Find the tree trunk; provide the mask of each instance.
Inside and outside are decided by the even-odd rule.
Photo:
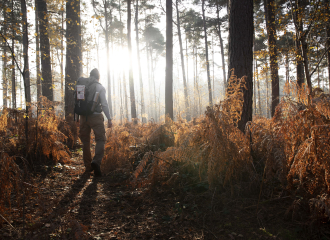
[[[26,104],[25,109],[25,114],[28,116],[30,104],[31,103],[30,86],[29,65],[28,56],[28,28],[27,15],[26,4],[25,0],[21,0],[22,19],[23,31],[23,52],[24,60],[23,77],[25,93],[25,100]],[[25,122],[25,128],[26,146],[27,146],[29,138],[28,137],[28,131],[29,133],[28,126],[28,117],[26,117]]]
[[[258,112],[259,116],[262,116],[261,99],[260,92],[260,81],[258,75],[258,69],[257,58],[256,61],[256,80],[257,84],[258,98]]]
[[[43,79],[42,88],[42,92],[43,96],[47,97],[50,101],[53,101],[53,92],[52,77],[51,70],[50,49],[49,38],[47,29],[49,28],[47,12],[47,5],[45,0],[37,0],[39,25],[40,33],[40,41],[41,59],[42,81]]]
[[[29,49],[28,42],[28,30],[27,15],[26,4],[25,0],[21,0],[22,15],[23,27],[23,52],[24,60],[23,77],[25,93],[25,99],[27,107],[28,108],[29,103],[31,103],[30,83],[30,77],[28,56],[28,47]]]
[[[136,119],[137,121],[135,97],[134,85],[132,61],[132,55],[131,36],[131,0],[128,0],[127,3],[127,39],[128,43],[129,59],[129,79],[130,93],[131,113],[131,117],[135,124],[136,123],[137,123]]]
[[[39,101],[42,94],[42,85],[41,80],[40,61],[40,45],[39,41],[40,37],[39,29],[38,14],[38,7],[37,0],[35,0],[35,9],[36,7],[35,14],[35,27],[36,37],[35,35],[36,41],[36,73],[37,91],[37,101]]]
[[[139,76],[140,87],[141,103],[141,115],[142,123],[146,123],[147,122],[145,114],[145,106],[144,99],[143,82],[142,77],[141,62],[139,44],[139,36],[138,17],[139,11],[138,4],[139,0],[136,0],[135,20],[136,37],[137,55],[138,66]]]
[[[193,96],[194,100],[193,117],[196,117],[197,109],[196,97],[197,93],[196,80],[197,72],[196,68],[197,70],[197,57],[195,53],[195,45],[193,45],[193,74],[194,72],[193,81],[194,85],[193,92],[194,92]]]
[[[191,120],[189,104],[188,88],[187,83],[185,72],[184,58],[183,53],[182,39],[181,34],[180,24],[180,20],[178,6],[178,0],[176,0],[176,5],[177,23],[178,36],[179,40],[180,52],[182,71],[183,79],[184,90],[185,102],[186,120],[189,121]]]
[[[304,82],[304,76],[305,78],[304,72],[303,59],[301,49],[301,44],[299,40],[296,40],[296,60],[297,64],[296,68],[297,78],[297,85],[301,87]],[[298,38],[297,36],[296,38]]]
[[[217,2],[217,16],[218,30],[217,28],[219,38],[220,40],[220,47],[221,53],[223,76],[223,91],[225,95],[226,87],[226,81],[227,83],[226,74],[225,62],[224,55],[224,50],[223,41],[221,33],[221,26],[219,12],[219,5]]]
[[[81,48],[80,11],[80,0],[68,0],[66,4],[66,37],[67,41],[66,54],[65,81],[65,119],[68,121],[73,121],[74,111],[74,101],[75,103],[74,94],[74,87],[75,83],[80,76],[80,74],[82,67],[80,59],[81,53]]]
[[[279,81],[277,57],[276,35],[275,18],[275,1],[273,0],[264,0],[265,13],[266,17],[266,25],[268,36],[268,41],[270,60],[271,77],[272,87],[272,97],[271,116],[274,116],[276,106],[279,104]]]
[[[13,67],[12,70],[12,80],[11,78],[12,82],[12,108],[16,109],[14,108],[18,107],[16,105],[16,82],[15,77],[16,79],[15,74],[15,67]],[[14,37],[12,40],[12,51],[15,52],[14,49],[15,51]],[[14,58],[12,58],[12,66],[14,66],[15,65]]]
[[[123,93],[125,108],[125,114],[127,121],[129,120],[128,109],[128,100],[126,87],[127,85],[126,81],[125,70],[123,70],[122,74],[123,84],[122,82],[123,86],[124,95]],[[124,46],[123,31],[121,27],[120,32],[121,48],[123,52]],[[121,8],[121,1],[119,1],[119,10],[120,22],[122,21]]]
[[[326,26],[326,31],[327,37],[326,46],[329,48],[330,46],[330,19],[328,15],[328,22]],[[327,55],[328,63],[328,75],[329,89],[329,93],[330,91],[330,49],[329,49]],[[326,6],[328,14],[329,14],[330,11],[329,0],[326,0]]]
[[[149,48],[150,54],[148,55],[150,55],[151,77],[151,82],[150,87],[152,84],[153,88],[153,97],[154,97],[153,102],[154,112],[153,110],[154,116],[154,120],[157,121],[158,121],[157,108],[157,107],[156,90],[154,74],[154,70],[155,66],[153,58],[153,52],[152,48]]]
[[[256,115],[257,113],[257,108],[256,95],[257,97],[256,88],[257,90],[256,85],[256,74],[254,74],[253,77],[253,114]]]
[[[12,107],[15,109],[17,107],[16,104],[16,90],[15,69],[17,69],[13,66],[15,66],[15,62],[13,56],[12,58],[12,67],[13,65],[12,72]],[[15,37],[15,31],[13,26],[12,28],[12,52],[15,52],[15,40],[14,35]],[[12,0],[12,20],[12,24],[14,24],[14,1]]]
[[[61,11],[61,60],[60,64],[61,84],[61,102],[64,103],[64,1],[62,0],[62,7],[63,9]]]
[[[149,114],[149,118],[152,118],[153,116],[153,114],[151,106],[153,106],[154,101],[152,99],[151,88],[152,84],[151,73],[151,66],[150,55],[149,44],[150,43],[146,42],[146,48],[147,64],[148,76],[149,92],[149,109],[148,107]]]
[[[239,0],[231,0],[230,3],[229,26],[229,70],[234,69],[235,75],[239,78],[245,77],[246,87],[242,89],[244,96],[244,102],[240,120],[237,127],[242,131],[244,131],[246,123],[252,120],[252,106],[253,84],[253,50],[253,33],[254,29],[253,22],[253,0],[246,0],[243,2]]]
[[[320,73],[319,64],[317,67],[318,78],[317,76],[318,86],[319,89],[321,85],[320,86],[321,82],[320,84]],[[317,41],[317,59],[319,59],[319,45]]]
[[[114,120],[116,116],[116,97],[115,84],[114,73],[114,69],[111,63],[109,67],[111,70],[109,71],[111,71],[112,95],[113,102],[112,105],[113,110],[113,114],[112,116]],[[111,55],[114,56],[113,51],[114,53],[113,48],[114,43],[113,38],[113,30],[110,30],[110,34],[111,50]],[[112,8],[110,11],[110,26],[112,26],[113,17],[112,14]]]
[[[22,83],[22,77],[23,77],[21,73],[20,76],[19,82],[20,94],[20,105],[22,109],[23,107],[23,99],[22,88],[23,90]],[[21,65],[22,61],[22,54],[19,54],[19,61],[20,65]],[[21,44],[21,49],[20,47],[19,52],[23,52],[22,47],[23,49],[23,44]],[[20,66],[21,70],[23,68]]]
[[[302,47],[299,37],[298,29],[296,29],[296,42],[295,40],[296,48],[296,61],[297,65],[296,67],[297,79],[297,83],[300,88],[304,82],[304,71],[303,60]],[[293,7],[295,11],[294,10],[293,17],[294,21],[296,24],[298,28],[302,29],[302,22],[300,19],[298,22],[299,3],[298,5],[299,0],[297,0],[294,5]]]
[[[285,61],[286,77],[286,83],[289,83],[290,81],[289,76],[290,78],[289,65],[289,53],[287,50],[285,53]]]
[[[199,81],[198,64],[198,49],[196,45],[195,44],[196,51],[196,55],[195,59],[196,63],[195,62],[196,70],[196,80],[195,78],[196,82],[195,85],[198,98],[198,103],[197,110],[198,116],[202,115],[201,114],[201,97],[199,85]]]
[[[186,42],[185,46],[186,44],[186,65],[187,63],[186,70],[186,74],[187,84],[188,86],[189,76],[189,66],[188,62],[189,64],[188,59],[188,39],[186,34],[185,38]],[[190,107],[191,105],[191,100],[189,103]],[[189,89],[187,85],[187,89],[189,92]]]
[[[166,0],[166,69],[165,90],[165,115],[172,119],[173,120],[174,119],[173,112],[173,36],[172,27],[173,29],[172,23],[173,19],[172,14],[172,0]]]
[[[123,71],[123,82],[124,96],[125,102],[124,100],[125,107],[125,111],[127,122],[129,119],[128,103],[128,96],[126,87],[127,85],[125,71]]]
[[[7,47],[5,41],[3,41],[3,53],[2,57],[3,63],[2,76],[3,100],[3,106],[6,107],[7,107],[7,96],[8,88],[7,69]],[[7,34],[7,19],[6,21],[7,15],[6,17],[7,13],[6,11],[3,11],[4,22],[3,31],[3,35],[6,36]]]
[[[7,93],[8,89],[7,84],[8,86],[7,71],[7,45],[6,47],[4,43],[3,48],[3,54],[2,58],[3,62],[2,74],[2,78],[3,98],[3,106],[6,107],[7,107]]]
[[[110,115],[112,118],[113,114],[112,103],[111,84],[110,65],[109,40],[109,35],[108,16],[108,7],[107,5],[108,1],[105,1],[104,4],[104,8],[105,26],[105,33],[104,31],[105,37],[106,52],[107,62],[107,77],[108,89],[107,93],[108,97],[108,103]]]
[[[212,98],[212,92],[210,76],[209,61],[208,50],[207,33],[206,25],[205,14],[205,0],[202,0],[202,5],[203,23],[204,32],[205,48],[206,61],[207,79],[208,84],[209,100],[209,106],[211,106],[213,105]]]
[[[269,115],[271,115],[269,109],[270,111],[269,102],[269,88],[268,73],[268,66],[266,62],[266,69],[265,73],[266,85],[267,90],[266,93],[266,112],[267,118],[272,116]]]
[[[303,35],[300,40],[302,45],[302,49],[304,64],[304,68],[306,76],[307,85],[311,94],[312,91],[312,87],[311,78],[309,71],[308,51],[307,46],[306,37],[307,36]]]

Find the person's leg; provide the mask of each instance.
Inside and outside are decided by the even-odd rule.
[[[93,159],[92,164],[93,165],[99,169],[99,168],[101,165],[102,159],[104,155],[105,140],[106,140],[105,134],[104,119],[102,114],[94,114],[92,119],[90,120],[94,123],[91,124],[91,128],[93,129],[95,137],[96,144],[95,149],[95,155]]]
[[[90,138],[91,128],[86,120],[86,118],[85,116],[81,116],[80,123],[80,138],[83,144],[83,159],[86,170],[86,171],[90,171],[92,170],[91,166],[92,156],[91,158],[90,143]]]

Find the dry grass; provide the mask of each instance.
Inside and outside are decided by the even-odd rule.
[[[235,196],[253,189],[259,189],[261,198],[272,198],[275,187],[278,192],[289,191],[292,195],[302,196],[304,200],[294,201],[292,209],[298,212],[297,204],[310,206],[310,214],[315,219],[330,219],[330,165],[329,161],[330,145],[330,105],[329,96],[318,90],[310,94],[303,88],[297,90],[296,86],[286,86],[286,92],[291,95],[279,103],[273,119],[257,118],[247,124],[245,135],[236,128],[242,111],[243,101],[242,89],[245,85],[244,81],[236,78],[232,75],[225,100],[211,108],[206,108],[205,115],[188,122],[182,119],[175,122],[168,119],[163,125],[153,123],[143,124],[127,123],[123,125],[115,124],[113,128],[107,130],[107,139],[102,167],[103,172],[121,171],[131,175],[131,183],[135,186],[150,186],[167,185],[181,187],[188,182],[182,176],[188,173],[195,182],[206,183],[209,189],[216,189],[229,192]],[[22,190],[22,169],[29,164],[33,165],[36,160],[40,162],[48,160],[55,162],[64,162],[70,157],[67,144],[71,146],[76,141],[77,130],[74,124],[68,125],[64,120],[57,117],[47,101],[43,99],[38,108],[32,108],[28,116],[19,111],[4,109],[0,118],[1,153],[0,158],[0,214],[5,218],[10,216],[6,215],[11,204],[10,196],[14,193]],[[29,142],[25,141],[24,129],[26,117],[28,117],[29,129]]]
[[[36,106],[32,106],[27,116],[24,111],[9,109],[3,109],[0,118],[0,210],[0,224],[6,221],[13,201],[18,205],[22,200],[23,196],[27,196],[31,190],[28,189],[24,183],[27,181],[29,173],[27,169],[33,169],[36,164],[45,163],[46,161],[59,162],[66,162],[70,157],[69,149],[66,145],[66,141],[70,138],[73,143],[74,135],[63,119],[57,117],[49,101],[44,97],[41,102]],[[26,120],[28,120],[28,141],[26,141],[25,128]],[[67,135],[60,131],[59,125],[66,131]]]
[[[278,180],[281,184],[282,190],[288,190],[295,195],[302,196],[309,204],[312,215],[318,218],[329,218],[330,176],[329,177],[330,166],[329,162],[330,146],[330,133],[329,116],[330,108],[328,96],[325,94],[317,95],[315,90],[310,96],[304,87],[297,90],[296,86],[291,86],[291,97],[282,101],[277,108],[274,116],[271,120],[261,119],[254,121],[251,125],[251,129],[253,141],[252,149],[257,156],[264,159],[265,165],[265,178],[266,182],[270,183]]]
[[[230,188],[232,193],[239,192],[241,181],[253,181],[255,173],[253,169],[253,165],[250,153],[249,138],[236,128],[243,105],[243,100],[242,89],[245,85],[244,81],[232,77],[226,100],[215,106],[206,110],[205,116],[194,120],[188,123],[181,119],[175,123],[167,119],[165,124],[152,133],[148,139],[154,139],[163,140],[165,146],[173,139],[172,146],[165,151],[147,152],[134,172],[134,182],[139,184],[146,183],[150,184],[159,182],[166,183],[170,183],[181,169],[194,169],[198,172],[199,181],[208,183],[211,188],[220,186]],[[144,170],[145,174],[139,181],[138,178]],[[148,140],[144,143],[148,146]]]

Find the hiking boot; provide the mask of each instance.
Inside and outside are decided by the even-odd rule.
[[[102,173],[101,172],[100,167],[97,163],[93,162],[92,161],[91,166],[94,171],[94,176],[97,177],[102,177]]]

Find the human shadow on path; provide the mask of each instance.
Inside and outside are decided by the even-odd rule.
[[[41,219],[38,223],[35,224],[35,228],[43,226],[43,224],[48,223],[52,223],[56,225],[57,224],[55,223],[60,221],[59,216],[62,216],[67,213],[71,203],[72,203],[78,194],[84,187],[87,181],[90,177],[90,173],[89,172],[85,172],[71,185],[71,189],[65,194],[61,200],[53,210],[50,214]],[[33,234],[33,230],[32,228],[30,232],[24,237],[28,238],[30,233],[30,240],[31,239],[39,239],[37,234]],[[53,227],[49,227],[49,232],[51,232],[54,230]]]
[[[80,207],[77,214],[77,219],[79,219],[84,225],[88,226],[92,224],[93,218],[95,214],[93,210],[94,210],[94,208],[97,203],[97,192],[98,184],[100,181],[100,179],[94,177],[93,180],[87,187],[83,193],[81,200],[79,204]]]

